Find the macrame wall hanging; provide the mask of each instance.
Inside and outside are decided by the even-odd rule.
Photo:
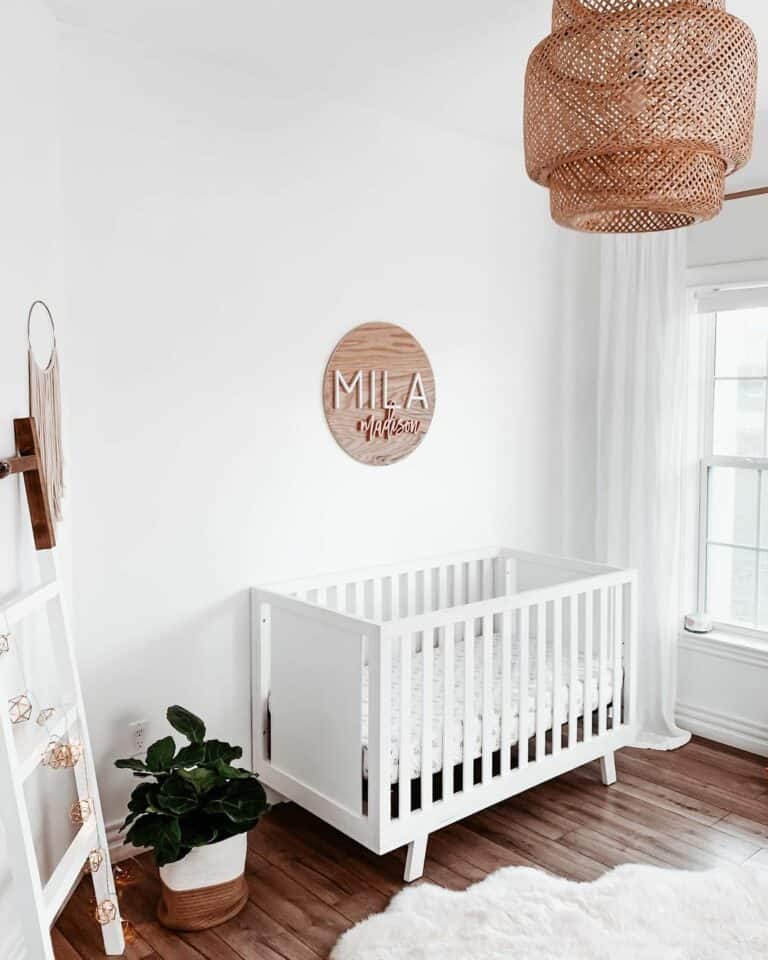
[[[49,503],[55,520],[60,521],[62,517],[63,483],[63,467],[60,374],[54,321],[50,310],[44,302],[38,300],[33,303],[29,310],[27,330],[28,344],[30,415],[36,419],[43,470],[43,476]],[[41,308],[45,313],[50,324],[52,343],[47,365],[41,368],[32,346],[32,321],[36,308]]]

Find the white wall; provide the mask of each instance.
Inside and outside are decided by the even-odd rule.
[[[14,0],[0,11],[3,91],[26,91],[7,105],[2,133],[8,200],[2,260],[10,269],[0,290],[4,318],[0,334],[0,452],[13,449],[9,418],[27,413],[24,323],[28,302],[41,295],[55,307],[63,365],[68,473],[67,518],[72,531],[76,641],[108,822],[121,819],[130,781],[112,768],[113,758],[128,751],[127,722],[147,716],[160,736],[165,707],[177,700],[204,714],[214,733],[249,745],[248,586],[266,580],[500,541],[530,549],[591,555],[595,476],[584,451],[593,441],[597,248],[594,240],[562,232],[550,225],[546,193],[526,181],[520,152],[318,96],[261,89],[253,77],[212,65],[156,60],[107,36],[54,24],[37,0]],[[323,366],[338,338],[351,326],[374,318],[410,328],[426,347],[437,376],[437,411],[429,437],[411,458],[387,469],[364,468],[340,452],[325,425],[320,401]],[[32,575],[33,553],[18,483],[0,484],[0,596]],[[17,946],[6,877],[0,872],[0,957],[15,956]],[[47,868],[61,841],[53,824],[63,809],[39,810],[41,855]]]
[[[715,220],[693,227],[689,232],[689,246],[688,263],[689,267],[753,260],[768,259],[768,232],[765,227],[768,220],[768,196],[726,202],[722,215]]]
[[[678,683],[678,719],[683,726],[705,736],[768,756],[768,702],[765,692],[768,687],[768,652],[764,645],[724,642],[712,637],[699,638],[684,634],[680,641]],[[768,196],[729,202],[717,220],[693,228],[689,234],[688,267],[700,267],[741,261],[768,260],[768,233],[765,228],[768,211]]]
[[[56,114],[57,30],[48,8],[37,0],[6,0],[0,7],[0,172],[0,192],[3,223],[0,232],[0,261],[3,265],[0,304],[0,455],[11,455],[14,449],[12,418],[28,415],[26,335],[26,318],[29,305],[36,298],[46,298],[58,315],[63,306],[57,255],[60,222],[57,118]],[[0,598],[30,584],[37,574],[27,507],[19,479],[0,481]],[[61,854],[71,832],[67,814],[71,783],[68,774],[52,783],[36,776],[28,793],[43,878],[49,874],[53,859]],[[21,686],[20,653],[25,661],[28,682],[40,696],[52,695],[51,678],[45,676],[46,636],[36,623],[17,630],[12,652],[0,664],[0,685],[16,694]],[[7,960],[23,955],[2,831],[0,828],[0,956]]]
[[[127,721],[148,716],[157,725],[166,705],[177,700],[202,713],[215,733],[247,744],[249,719],[247,587],[267,580],[498,541],[555,552],[564,547],[562,504],[573,496],[563,466],[564,391],[560,357],[571,337],[579,350],[580,329],[561,336],[563,316],[574,307],[552,278],[564,235],[549,224],[546,194],[525,182],[520,153],[310,95],[283,99],[239,73],[202,65],[161,63],[105,38],[68,28],[63,34],[61,100],[71,326],[69,367],[71,491],[78,628],[83,675],[108,820],[120,817],[129,783],[109,765],[125,743]],[[361,466],[340,452],[324,424],[319,391],[327,355],[347,328],[377,318],[409,327],[427,349],[437,376],[437,411],[429,437],[411,458],[386,470]],[[589,396],[568,413],[588,430]],[[588,241],[577,251],[584,267],[596,253]],[[583,515],[592,516],[590,484],[585,483]],[[592,542],[578,524],[570,540]],[[568,381],[586,376],[570,362]]]

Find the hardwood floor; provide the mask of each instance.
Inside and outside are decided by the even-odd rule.
[[[591,764],[431,835],[424,879],[459,890],[506,865],[535,866],[577,881],[591,881],[611,868],[627,862],[691,869],[749,861],[768,867],[768,761],[699,739],[675,753],[653,753],[629,748],[617,755],[618,783],[608,789],[600,783],[598,764]],[[210,932],[177,936],[161,927],[154,918],[159,880],[151,858],[138,858],[140,879],[121,891],[122,912],[138,933],[126,956],[146,960],[312,960],[326,957],[339,935],[356,922],[385,908],[392,895],[402,888],[403,850],[379,858],[290,803],[277,807],[249,837],[247,877],[251,898],[244,912],[236,919]],[[88,960],[102,956],[99,928],[93,918],[92,887],[84,880],[60,919],[53,936],[57,960]]]

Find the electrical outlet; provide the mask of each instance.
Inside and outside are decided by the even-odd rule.
[[[149,720],[139,720],[129,724],[131,756],[144,755],[150,742],[149,737]]]

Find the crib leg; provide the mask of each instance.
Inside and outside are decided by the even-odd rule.
[[[408,844],[404,878],[405,882],[409,883],[418,879],[422,876],[424,867],[427,845],[428,833]]]
[[[617,782],[614,752],[611,751],[600,758],[601,778],[604,785],[609,786]]]

